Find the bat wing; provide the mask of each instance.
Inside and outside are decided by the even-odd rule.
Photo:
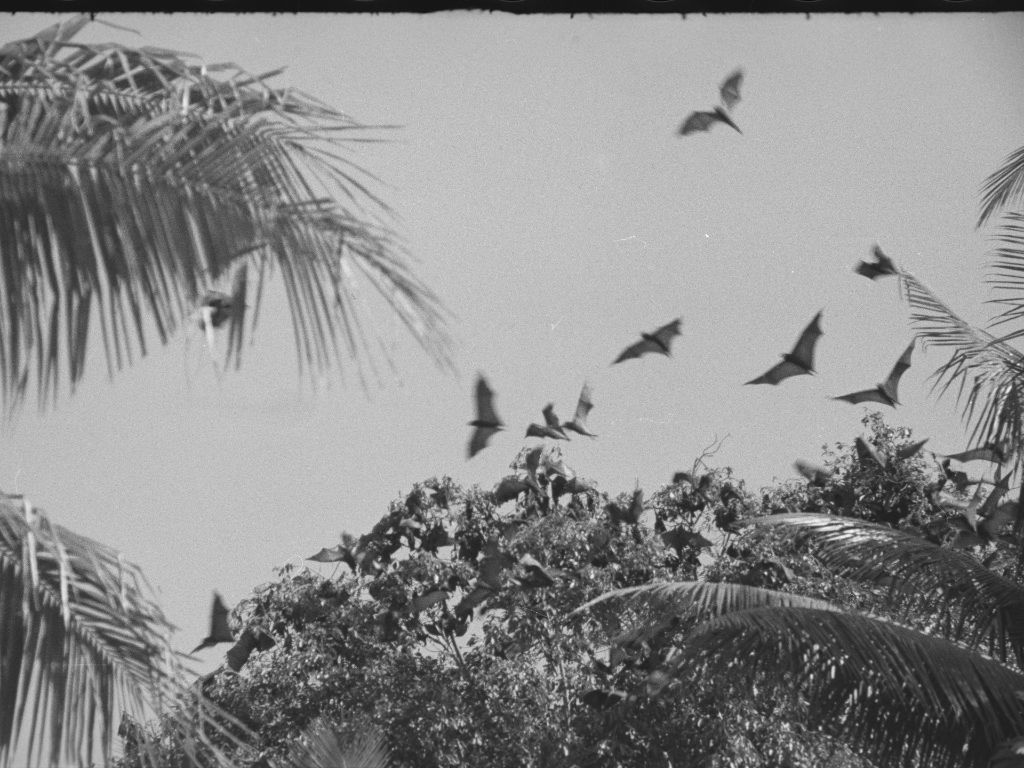
[[[530,488],[529,484],[515,477],[505,477],[500,483],[494,491],[494,498],[495,504],[499,506],[510,500],[515,499],[521,493]]]
[[[797,460],[794,464],[795,469],[811,483],[817,485],[823,484],[831,478],[833,473],[822,466],[801,460]]]
[[[880,275],[895,275],[899,272],[892,259],[883,252],[876,243],[871,250],[876,261],[875,265]]]
[[[722,102],[727,109],[732,109],[732,107],[740,101],[740,88],[743,78],[743,73],[742,69],[738,69],[729,76],[720,86],[720,94]]]
[[[858,264],[854,271],[859,275],[861,275],[873,280],[884,273],[877,265],[861,260]]]
[[[1005,455],[1001,449],[995,444],[990,443],[985,446],[965,451],[955,454],[948,455],[947,458],[956,460],[962,463],[978,460],[988,461],[994,463],[1001,464],[1005,462]]]
[[[348,548],[340,544],[331,548],[322,548],[320,551],[306,559],[311,561],[327,563],[328,562],[338,562],[346,560],[350,555]]]
[[[898,403],[897,390],[898,384],[903,374],[911,365],[911,357],[915,343],[911,342],[894,366],[884,384],[881,385],[882,391],[891,398],[894,404]]]
[[[468,447],[468,458],[472,458],[479,452],[486,447],[490,438],[500,430],[495,427],[487,427],[479,426],[474,429]]]
[[[822,311],[819,311],[803,331],[790,354],[790,360],[798,365],[803,366],[807,372],[814,371],[814,354],[817,341],[823,334],[820,325]]]
[[[859,459],[863,462],[871,463],[872,462],[883,468],[886,466],[886,462],[876,449],[868,443],[862,438],[858,436],[855,440],[855,445]]]
[[[498,426],[504,424],[497,415],[494,408],[494,393],[481,373],[478,379],[476,387],[476,395],[475,395],[477,415],[477,421],[484,422]]]
[[[248,660],[253,650],[265,651],[272,647],[276,644],[271,636],[259,629],[246,628],[238,640],[226,653],[227,666],[234,672],[238,673]]]
[[[845,401],[855,405],[864,402],[876,402],[881,404],[890,406],[893,404],[887,396],[876,387],[871,389],[859,391],[836,397],[832,399]]]
[[[585,383],[581,391],[574,416],[573,421],[577,426],[584,426],[589,413],[593,409],[593,404],[591,398],[591,390],[589,384]]]
[[[790,377],[809,373],[804,368],[788,360],[784,359],[759,377],[745,383],[747,384],[767,384],[776,385],[783,380]]]
[[[663,346],[666,354],[668,354],[673,338],[677,336],[681,335],[680,327],[682,318],[678,318],[659,328],[649,335]]]
[[[545,421],[547,427],[557,433],[561,437],[567,440],[568,438],[563,429],[557,416],[554,411],[553,403],[549,403],[542,411]]]
[[[642,340],[624,349],[612,364],[613,365],[628,359],[638,358],[647,353],[663,351],[656,342],[648,339],[642,339]]]
[[[897,456],[902,459],[910,458],[918,453],[928,441],[927,437],[926,439],[907,445],[897,450]]]
[[[715,122],[721,121],[720,116],[714,112],[704,111],[695,111],[688,116],[679,129],[679,134],[685,136],[697,132],[708,131]]]

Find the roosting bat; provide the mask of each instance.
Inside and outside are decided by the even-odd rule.
[[[897,393],[897,389],[900,378],[910,366],[914,344],[912,341],[894,366],[885,382],[873,388],[852,393],[834,398],[854,404],[870,401],[893,407],[899,404]]]
[[[475,394],[477,418],[470,422],[469,425],[475,427],[468,448],[468,457],[471,458],[486,446],[490,438],[497,432],[502,430],[504,425],[495,412],[493,402],[494,394],[483,375],[479,374]]]
[[[872,280],[882,276],[899,274],[894,262],[884,253],[876,243],[873,247],[874,262],[860,261],[855,270],[857,274],[862,275]]]
[[[784,379],[798,375],[814,373],[814,351],[818,338],[823,335],[820,325],[822,311],[819,311],[803,331],[791,352],[782,354],[782,361],[761,376],[745,383],[749,384],[767,384],[776,385]]]
[[[225,642],[232,642],[234,638],[228,626],[228,618],[229,610],[219,594],[215,590],[211,614],[210,633],[192,652],[193,654],[208,647]]]
[[[626,348],[611,365],[613,365],[631,358],[638,358],[647,353],[659,353],[670,357],[670,346],[673,338],[681,333],[680,330],[681,318],[678,318],[651,333],[640,333],[642,340]]]
[[[715,122],[722,122],[734,128],[737,132],[742,133],[726,111],[716,105],[711,111],[696,111],[690,114],[680,127],[679,134],[684,136],[695,132],[708,131]],[[720,95],[722,102],[727,110],[731,110],[734,105],[740,101],[740,94],[739,90],[743,77],[743,70],[737,70],[728,77],[720,86]]]
[[[596,437],[596,435],[588,431],[586,427],[586,420],[589,413],[593,406],[589,384],[585,383],[584,384],[580,394],[575,413],[572,421],[562,423],[561,427],[589,437]]]

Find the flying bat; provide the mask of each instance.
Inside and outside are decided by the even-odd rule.
[[[885,382],[871,389],[864,390],[833,398],[855,404],[871,401],[892,407],[899,405],[897,389],[900,378],[910,366],[914,344],[912,341],[894,366]]]
[[[494,394],[483,375],[479,374],[475,392],[475,397],[477,416],[469,425],[475,427],[468,446],[468,455],[470,459],[485,447],[492,436],[503,429],[504,425],[496,413],[493,405]]]
[[[552,491],[553,495],[556,499],[565,494],[570,494],[587,493],[595,491],[594,486],[576,477],[567,479],[557,476],[552,483]]]
[[[643,503],[643,490],[639,488],[635,490],[630,506],[624,510],[615,502],[610,502],[606,507],[612,522],[619,522],[625,524],[633,524],[637,523],[644,510]]]
[[[569,439],[561,425],[560,421],[554,412],[554,408],[553,403],[548,403],[542,411],[544,417],[546,426],[560,433],[565,439]]]
[[[783,380],[793,376],[814,373],[814,352],[817,341],[823,334],[820,325],[822,311],[820,310],[802,332],[792,351],[781,355],[782,361],[759,377],[744,384],[767,384],[776,385]]]
[[[571,421],[562,423],[561,427],[575,432],[593,438],[597,436],[586,429],[586,420],[589,413],[593,406],[589,384],[584,383],[579,398],[574,416]]]
[[[874,258],[873,262],[860,261],[855,269],[855,272],[872,280],[882,276],[900,274],[891,258],[884,254],[878,245],[875,244],[872,251]]]
[[[739,89],[743,78],[743,70],[736,70],[720,85],[720,96],[725,110],[718,106],[713,107],[711,111],[693,111],[682,124],[679,130],[679,134],[684,136],[697,132],[708,131],[714,123],[721,122],[730,126],[738,132],[743,133],[733,121],[727,111],[740,101],[740,93]]]
[[[647,353],[658,353],[670,357],[670,348],[673,337],[681,334],[680,330],[681,318],[678,318],[649,334],[641,332],[641,340],[623,350],[612,364],[613,365],[632,358],[638,358]]]
[[[266,632],[257,628],[247,627],[243,632],[236,643],[226,652],[226,659],[228,667],[236,673],[240,671],[254,650],[265,651],[275,646],[277,642]]]
[[[194,653],[223,642],[233,642],[234,638],[228,625],[228,618],[229,610],[219,594],[215,590],[211,612],[210,634],[190,653]]]
[[[510,500],[516,499],[519,495],[532,487],[531,483],[527,481],[514,476],[510,476],[503,479],[493,492],[495,505],[499,506]]]
[[[833,472],[821,466],[802,460],[796,460],[794,464],[795,469],[808,480],[811,485],[818,486],[824,486],[833,476]]]
[[[990,442],[981,447],[967,450],[959,453],[946,455],[946,458],[955,460],[964,463],[977,460],[983,460],[998,464],[1002,464],[1006,462],[1007,458],[1005,452],[1005,444],[998,444]]]
[[[528,437],[535,437],[565,440],[569,439],[561,429],[556,429],[548,426],[535,423],[531,423],[528,427],[525,436]]]

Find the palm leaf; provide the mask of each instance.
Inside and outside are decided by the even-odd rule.
[[[621,601],[633,604],[646,604],[662,614],[685,612],[698,620],[702,620],[732,612],[758,607],[796,606],[826,610],[833,606],[826,601],[797,594],[777,591],[748,585],[725,582],[674,581],[670,582],[658,582],[608,591],[580,606],[570,613],[570,617],[589,611],[598,606],[613,601]]]
[[[344,739],[325,719],[319,719],[309,726],[298,741],[294,742],[284,760],[278,764],[278,768],[387,768],[391,763],[382,735],[373,728],[354,739]]]
[[[24,752],[32,765],[56,765],[67,760],[88,765],[96,750],[109,759],[118,707],[140,720],[154,712],[176,711],[168,725],[181,731],[198,764],[226,764],[226,758],[207,735],[207,728],[220,739],[238,745],[245,729],[207,701],[182,688],[183,671],[170,643],[171,627],[154,601],[148,597],[149,587],[139,569],[110,548],[54,524],[22,498],[5,496],[0,497],[0,765],[8,765],[20,748],[19,737],[28,736]]]
[[[262,296],[264,279],[279,273],[290,307],[300,370],[320,372],[349,356],[360,367],[386,348],[367,334],[353,289],[354,270],[360,271],[381,297],[385,311],[396,314],[438,365],[450,365],[441,301],[409,270],[410,258],[384,223],[390,211],[368,188],[375,179],[345,159],[339,150],[362,139],[368,128],[299,91],[272,88],[264,81],[277,73],[256,77],[232,65],[202,66],[186,55],[149,48],[73,44],[67,39],[81,27],[72,25],[45,44],[30,40],[0,48],[0,383],[5,402],[20,404],[32,373],[41,402],[53,397],[62,380],[73,388],[83,374],[91,322],[98,325],[110,373],[146,353],[151,333],[162,345],[196,309],[199,297],[210,287],[224,287],[239,264],[257,267],[253,295]],[[230,353],[238,362],[241,318],[232,316]]]
[[[976,226],[981,226],[1000,209],[1024,198],[1024,146],[1009,155],[1001,167],[994,172],[987,178],[982,187],[982,199],[981,212]]]
[[[1005,661],[1012,652],[1019,663],[1024,662],[1024,587],[993,572],[966,553],[940,547],[912,533],[860,520],[821,514],[779,514],[756,519],[757,525],[778,525],[796,528],[814,545],[815,555],[827,566],[851,578],[891,584],[902,594],[912,593],[922,600],[938,604],[935,611],[944,618],[940,628],[945,636],[973,647],[986,642],[988,651]]]
[[[987,281],[1000,295],[988,302],[1007,307],[993,319],[992,326],[1014,321],[1024,318],[1024,303],[1020,300],[1024,289],[1024,213],[1006,213],[997,232],[999,245],[993,253],[993,259],[989,266],[990,273]],[[1024,334],[1024,328],[1006,336],[1004,340],[1014,339]]]
[[[1019,697],[1024,687],[1024,675],[944,640],[865,616],[797,607],[773,607],[732,613],[704,623],[693,631],[667,671],[674,674],[694,665],[711,675],[726,676],[744,686],[768,683],[792,690],[793,685],[807,701],[814,726],[843,739],[881,765],[983,766],[1001,741],[1024,730],[1024,720]]]
[[[1024,378],[1024,355],[1005,341],[964,321],[942,302],[922,283],[909,272],[900,272],[903,293],[911,308],[910,320],[918,338],[924,345],[952,349],[951,358],[933,373],[933,391],[938,388],[940,396],[955,386],[964,421],[971,426],[971,441],[977,445],[1008,439],[1011,453],[1019,457],[1024,443],[1021,423],[1024,412],[1021,389]]]

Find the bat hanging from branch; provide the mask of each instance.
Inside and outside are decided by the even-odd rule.
[[[678,318],[650,333],[641,333],[641,340],[623,350],[617,358],[613,361],[612,365],[634,358],[638,358],[648,353],[655,353],[670,356],[670,346],[674,337],[680,335],[681,318]]]
[[[720,97],[725,109],[719,106],[713,107],[711,111],[693,111],[680,126],[679,134],[685,136],[692,133],[708,131],[717,122],[725,123],[741,134],[743,133],[731,118],[729,112],[740,100],[740,87],[743,77],[743,70],[736,70],[720,85]]]
[[[892,407],[899,405],[897,389],[901,377],[910,366],[914,345],[912,341],[894,366],[885,382],[877,385],[873,388],[859,391],[833,398],[855,404],[866,402],[875,402]]]
[[[819,311],[802,332],[792,351],[781,355],[782,361],[757,378],[744,384],[765,384],[776,385],[785,379],[793,376],[814,373],[814,356],[815,346],[818,340],[823,334],[820,325],[820,321],[823,311]]]
[[[899,271],[892,260],[875,244],[872,250],[874,258],[873,262],[860,261],[855,268],[855,272],[872,280],[883,276],[899,274]]]
[[[475,393],[475,400],[477,417],[468,424],[474,428],[468,447],[468,455],[470,459],[485,447],[492,436],[504,428],[504,424],[497,415],[494,408],[494,393],[483,375],[479,373]]]

